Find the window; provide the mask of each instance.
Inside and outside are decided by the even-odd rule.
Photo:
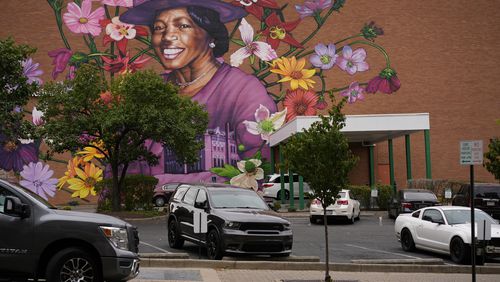
[[[420,216],[420,210],[417,211],[412,214],[412,217],[417,218]]]
[[[174,199],[178,201],[180,201],[182,199],[186,192],[188,188],[188,186],[182,186],[178,188],[174,196]]]
[[[426,221],[437,222],[444,222],[444,220],[441,213],[437,210],[433,209],[432,209],[425,210],[422,219]]]
[[[196,198],[196,203],[203,203],[207,201],[207,196],[205,191],[204,190],[200,190]]]
[[[199,189],[193,187],[189,189],[184,197],[183,202],[184,202],[190,205],[194,205],[194,202]]]
[[[4,211],[4,202],[6,197],[9,196],[14,196],[11,192],[0,186],[0,213],[3,213]]]

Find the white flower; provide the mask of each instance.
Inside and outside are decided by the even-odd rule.
[[[43,115],[43,112],[36,109],[36,107],[33,107],[32,114],[32,120],[34,125],[39,126],[40,126],[44,124],[44,120],[42,119]]]
[[[136,30],[134,27],[134,25],[123,23],[119,21],[119,17],[113,17],[111,23],[106,26],[106,34],[110,36],[113,40],[118,41],[122,40],[124,38],[128,39],[132,39],[135,38],[136,34]]]
[[[244,160],[238,162],[237,165],[238,168],[242,173],[230,179],[230,183],[233,185],[245,188],[251,188],[257,191],[258,189],[258,185],[257,180],[264,179],[264,170],[258,166],[262,164],[261,160],[255,159],[250,159],[246,161]]]
[[[286,107],[283,111],[277,112],[271,115],[269,109],[261,104],[255,113],[255,118],[256,122],[244,120],[243,123],[245,125],[248,132],[254,135],[261,135],[262,140],[265,140],[268,144],[270,136],[273,132],[277,130],[284,124],[287,112]]]
[[[254,41],[254,31],[251,25],[243,18],[239,27],[242,39],[245,45],[239,49],[230,56],[230,64],[235,67],[238,67],[242,63],[244,59],[252,55],[259,57],[262,61],[270,61],[276,59],[277,55],[274,49],[267,43],[259,41]]]

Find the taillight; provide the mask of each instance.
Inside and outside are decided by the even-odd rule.
[[[348,200],[337,200],[336,204],[337,203],[339,205],[348,205]]]
[[[314,199],[312,203],[314,205],[321,205],[321,201],[318,199]]]
[[[273,184],[269,183],[266,183],[262,185],[262,188],[268,188],[273,187]]]
[[[412,203],[403,202],[402,204],[401,202],[401,206],[403,209],[408,208],[406,209],[411,209],[412,207]]]

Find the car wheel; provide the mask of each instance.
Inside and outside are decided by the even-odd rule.
[[[414,240],[413,240],[411,232],[407,229],[403,229],[402,233],[401,234],[401,245],[403,250],[407,252],[409,252],[415,250],[415,247]]]
[[[289,191],[287,190],[284,191],[285,195],[285,200],[289,200],[290,198]],[[278,191],[276,199],[279,200],[281,200],[281,191]]]
[[[359,220],[360,220],[360,210],[358,210],[358,213],[356,219]]]
[[[455,237],[451,240],[450,247],[450,255],[452,260],[457,263],[464,264],[468,263],[470,259],[470,249],[463,241],[460,237]]]
[[[166,199],[165,198],[160,196],[161,197],[156,197],[154,200],[155,206],[159,207],[163,207],[165,205],[166,201]]]
[[[218,260],[222,259],[223,255],[222,246],[219,236],[219,235],[216,229],[211,229],[208,234],[207,237],[207,254],[208,258],[214,260]]]
[[[349,220],[349,224],[354,224],[355,222],[355,218],[354,209],[352,212],[351,218]]]
[[[47,265],[47,281],[60,282],[67,281],[98,282],[102,281],[100,267],[96,259],[86,251],[78,248],[66,248],[55,254],[49,261]]]
[[[170,247],[173,248],[178,249],[183,247],[184,241],[181,237],[180,234],[178,226],[176,220],[171,220],[168,226],[168,242]]]
[[[310,218],[310,223],[312,224],[316,224],[317,220],[311,216],[310,216],[309,220]]]
[[[392,214],[390,209],[388,209],[388,217],[391,219],[395,219],[395,216]]]

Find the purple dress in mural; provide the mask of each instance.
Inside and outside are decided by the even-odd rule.
[[[226,163],[236,166],[236,162],[243,158],[252,156],[262,145],[263,141],[259,135],[250,134],[243,123],[244,120],[255,121],[255,110],[261,105],[267,107],[272,114],[277,110],[276,105],[259,80],[255,77],[227,64],[222,64],[213,77],[192,99],[205,106],[209,116],[208,128],[204,136],[205,148],[200,151],[200,161],[192,165],[179,165],[175,159],[175,155],[159,143],[149,142],[145,145],[153,152],[159,156],[159,164],[151,168],[143,162],[136,162],[129,165],[128,173],[140,173],[154,176],[159,179],[159,185],[170,182],[213,182],[222,182],[229,180],[214,174],[209,171],[211,167],[221,167]],[[262,158],[269,158],[269,146],[265,144],[262,148]],[[243,151],[238,150],[239,145],[245,146]]]

